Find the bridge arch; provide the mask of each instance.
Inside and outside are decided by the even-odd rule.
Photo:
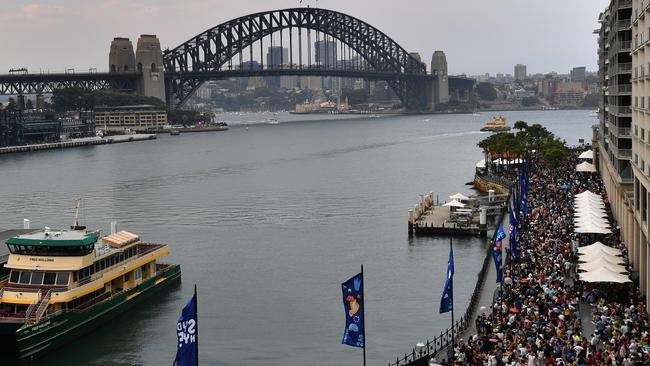
[[[425,110],[430,108],[431,90],[431,76],[427,75],[426,66],[408,53],[402,46],[373,26],[356,18],[339,12],[317,8],[292,8],[252,14],[228,21],[205,31],[171,50],[166,50],[163,56],[166,78],[168,104],[179,106],[183,104],[203,82],[219,75],[243,76],[262,75],[305,75],[367,77],[386,80],[407,108]],[[291,59],[289,65],[275,66],[264,71],[238,69],[239,73],[233,72],[231,61],[237,57],[242,63],[244,50],[249,49],[252,58],[252,47],[258,42],[263,42],[264,38],[280,33],[288,29],[290,38],[294,29],[319,32],[332,38],[351,48],[365,62],[355,69],[342,70],[337,67],[304,68],[302,64],[297,65]],[[260,48],[261,65],[264,64],[262,48]]]

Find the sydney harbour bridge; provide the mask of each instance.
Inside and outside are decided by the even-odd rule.
[[[407,111],[431,111],[436,104],[449,101],[449,88],[471,88],[474,79],[448,76],[446,59],[443,52],[437,51],[433,54],[430,73],[418,54],[410,53],[388,36],[368,23],[343,13],[319,8],[302,7],[249,14],[218,25],[195,36],[175,48],[161,51],[158,39],[152,35],[141,35],[135,54],[129,39],[114,38],[109,58],[109,72],[16,74],[0,75],[0,95],[47,94],[58,88],[77,87],[93,90],[106,89],[133,92],[162,99],[175,108],[181,107],[205,81],[237,77],[271,77],[294,76],[336,77],[385,81],[399,98]]]

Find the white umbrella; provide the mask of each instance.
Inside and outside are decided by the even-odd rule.
[[[598,251],[598,252],[589,253],[585,254],[579,254],[579,262],[589,263],[590,262],[594,262],[599,260],[603,260],[609,263],[614,264],[624,264],[624,260],[620,256],[609,254],[605,252]]]
[[[456,200],[453,200],[449,202],[444,204],[443,206],[448,207],[457,207],[461,208],[466,206],[466,205]]]
[[[581,247],[578,248],[578,253],[581,254],[598,253],[603,252],[608,254],[614,256],[622,255],[622,253],[619,249],[608,246],[598,241],[590,245]]]
[[[594,165],[587,162],[583,162],[583,163],[577,165],[576,167],[576,171],[579,172],[596,172],[596,169]]]
[[[596,196],[600,197],[600,195],[596,193],[589,191],[591,190],[586,190],[586,191],[579,193],[575,194],[575,196]]]
[[[577,266],[581,270],[589,272],[593,271],[601,267],[615,273],[625,274],[629,275],[629,274],[624,266],[618,264],[614,264],[610,263],[605,260],[601,259],[593,262],[581,263]]]
[[[593,159],[593,150],[587,150],[580,154],[579,157],[581,159]]]
[[[599,227],[595,225],[587,225],[583,226],[579,226],[574,229],[575,232],[578,233],[584,234],[588,233],[595,234],[610,234],[612,233],[610,229],[606,228]]]
[[[476,168],[482,169],[486,168],[486,163],[485,159],[483,159],[479,161],[476,164]]]
[[[469,200],[469,197],[466,196],[460,193],[457,193],[448,197],[453,200],[464,201]]]
[[[574,212],[574,217],[586,217],[603,218],[607,218],[608,214],[603,210],[597,210],[599,209],[593,210],[585,209],[583,210]]]
[[[629,277],[618,273],[613,272],[605,268],[601,267],[600,268],[587,272],[579,274],[580,279],[584,282],[596,283],[601,282],[606,282],[621,283],[632,282]]]

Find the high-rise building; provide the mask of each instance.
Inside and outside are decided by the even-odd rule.
[[[519,81],[524,80],[526,79],[527,73],[527,69],[526,65],[520,64],[518,64],[514,66],[514,70],[515,80]]]
[[[602,176],[614,217],[619,224],[623,241],[630,247],[630,254],[633,254],[633,243],[637,237],[640,241],[640,232],[634,233],[633,199],[635,187],[639,189],[639,184],[634,184],[632,157],[633,142],[631,128],[633,116],[631,107],[632,99],[632,80],[638,78],[639,66],[635,70],[634,79],[632,75],[632,41],[631,18],[633,13],[631,0],[611,0],[608,7],[599,16],[600,29],[593,32],[599,35],[598,41],[599,83],[601,87],[601,94],[599,98],[599,121],[594,138],[595,162]],[[648,284],[644,277],[641,281],[642,288]],[[648,26],[635,28],[635,32],[639,32]],[[644,165],[643,160],[636,158],[637,164]],[[639,261],[636,257],[634,267],[638,269]],[[634,172],[638,171],[635,165]],[[642,263],[647,263],[645,258]]]
[[[334,68],[337,64],[337,58],[338,60],[337,51],[337,43],[333,41],[327,41],[324,40],[315,42],[315,59],[318,64],[330,68]]]
[[[276,68],[289,63],[289,52],[288,48],[276,46],[272,47],[269,47],[267,52],[265,68]]]
[[[584,82],[586,79],[586,67],[582,66],[584,67],[574,67],[570,73],[571,81],[574,82]]]

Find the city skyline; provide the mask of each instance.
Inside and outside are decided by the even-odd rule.
[[[528,74],[552,72],[567,73],[575,66],[586,66],[588,70],[596,70],[595,35],[591,32],[598,27],[597,18],[608,2],[580,0],[565,4],[561,10],[548,6],[548,2],[534,0],[521,4],[513,0],[506,0],[488,4],[474,0],[469,8],[466,4],[436,4],[417,0],[405,7],[399,3],[383,3],[379,5],[365,1],[352,3],[339,0],[320,0],[317,6],[343,12],[359,18],[377,27],[411,52],[419,52],[428,65],[434,50],[443,50],[447,54],[450,74],[510,74],[517,63],[527,64]],[[234,18],[258,11],[299,6],[298,0],[256,1],[233,5],[217,0],[191,0],[181,4],[167,0],[116,0],[98,1],[62,0],[54,4],[42,2],[9,0],[0,19],[5,34],[20,34],[15,37],[5,37],[6,51],[0,65],[0,73],[6,73],[10,68],[27,67],[32,73],[41,70],[62,71],[66,68],[87,69],[93,67],[101,71],[108,69],[107,56],[111,38],[118,36],[129,37],[133,42],[141,34],[158,34],[163,48],[172,48],[204,30]],[[458,17],[432,16],[440,13],[461,14],[470,21],[459,22]],[[540,30],[539,24],[549,24],[549,19],[553,19],[554,27]],[[317,1],[302,1],[303,6],[315,6]],[[477,53],[484,56],[479,64],[475,62]],[[382,11],[366,12],[369,6]],[[422,11],[412,12],[414,6]]]

